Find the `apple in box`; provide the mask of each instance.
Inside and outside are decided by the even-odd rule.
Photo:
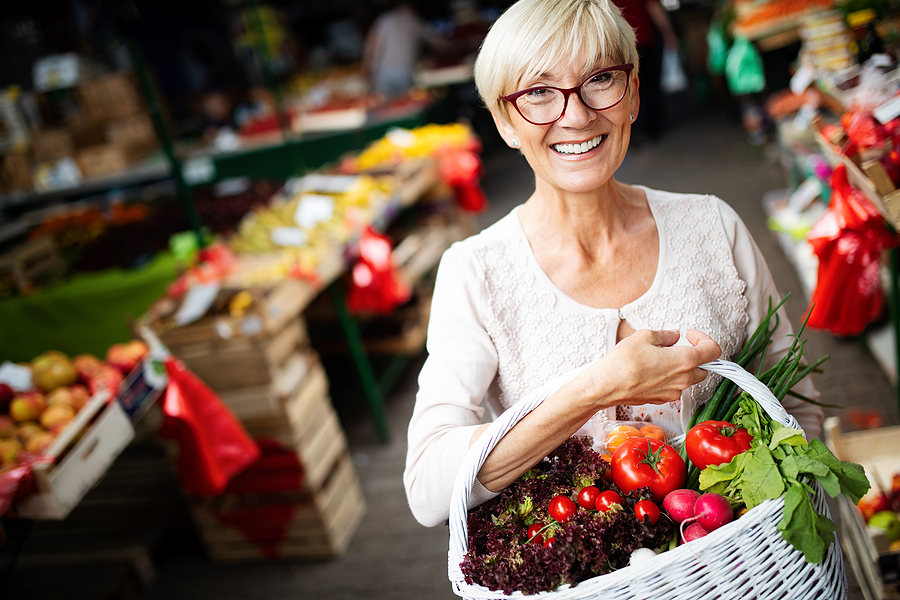
[[[71,385],[77,382],[78,375],[72,363],[66,355],[60,352],[51,350],[44,353],[35,358],[31,364],[32,376],[35,386],[43,392],[47,392],[58,387]]]
[[[80,381],[87,383],[97,371],[104,363],[99,358],[92,354],[88,353],[82,353],[73,357],[72,362]]]
[[[48,406],[59,405],[64,405],[70,407],[76,412],[85,404],[90,397],[90,393],[87,387],[81,384],[77,384],[70,386],[57,388],[48,393],[46,398]]]
[[[10,403],[15,396],[15,392],[11,386],[6,383],[0,382],[0,412],[7,412]]]
[[[91,394],[95,394],[102,389],[108,389],[111,394],[116,395],[119,386],[124,379],[124,375],[116,368],[110,365],[102,365],[87,383],[89,389]]]
[[[141,340],[135,339],[125,343],[120,343],[114,344],[107,350],[106,361],[117,369],[124,375],[128,375],[141,361],[148,351],[148,347],[146,343]]]
[[[41,412],[39,419],[42,426],[50,432],[56,434],[63,430],[75,416],[76,412],[72,407],[64,404],[49,405],[45,410]]]
[[[42,393],[35,391],[27,391],[19,394],[10,402],[9,415],[15,422],[34,421],[38,419],[41,413],[47,405],[46,398]]]

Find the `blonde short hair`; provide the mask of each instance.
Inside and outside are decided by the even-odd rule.
[[[618,64],[633,63],[637,73],[638,61],[635,33],[611,0],[519,0],[501,15],[486,35],[474,66],[474,76],[477,89],[486,107],[508,123],[507,111],[500,109],[500,96],[518,91],[521,81],[547,71],[558,65],[566,65],[576,56],[595,58],[610,57]]]

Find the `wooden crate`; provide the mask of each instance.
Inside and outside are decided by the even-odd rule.
[[[287,325],[298,317],[318,291],[302,280],[286,279],[274,285],[244,290],[223,289],[206,316],[197,321],[182,325],[175,325],[173,318],[179,307],[172,299],[164,299],[156,303],[142,320],[142,324],[149,326],[168,348],[240,338],[263,338],[279,332]],[[252,301],[250,305],[238,315],[232,314],[229,307],[237,294],[248,293]]]
[[[256,386],[271,386],[278,378],[280,373],[291,358],[296,356],[300,350],[309,345],[304,320],[295,318],[278,331],[263,337],[237,337],[179,345],[168,346],[172,354],[182,360],[189,369],[215,391],[219,392]]]
[[[0,280],[7,281],[6,285],[0,284],[0,297],[14,293],[28,293],[33,291],[42,283],[58,280],[64,273],[65,267],[55,242],[50,238],[46,237],[27,242],[0,256]]]
[[[845,496],[839,496],[837,500],[840,516],[840,530],[841,544],[866,600],[900,599],[900,551],[890,549],[884,536],[876,536],[868,529],[860,511]],[[900,427],[886,427],[868,430],[843,433],[838,417],[829,417],[823,424],[829,445],[838,459],[861,464],[865,470],[873,489],[882,484],[888,485],[893,474],[900,471],[900,447],[897,443]]]
[[[336,459],[347,450],[347,438],[328,396],[328,381],[324,368],[315,361],[296,392],[282,406],[282,410],[242,421],[247,432],[256,439],[275,440],[285,447],[295,451],[305,473],[306,488],[317,489],[327,476]]]
[[[338,556],[346,549],[365,512],[364,498],[349,454],[345,451],[333,464],[323,484],[317,489],[291,493],[259,493],[227,494],[195,504],[192,511],[201,536],[213,560],[230,561],[269,559],[275,558],[282,559],[329,558]]]

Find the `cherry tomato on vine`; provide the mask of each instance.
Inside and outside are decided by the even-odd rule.
[[[558,495],[551,499],[548,508],[548,512],[552,518],[561,523],[565,523],[572,519],[577,511],[577,505],[568,497],[564,495]]]
[[[555,545],[556,540],[555,537],[550,537],[543,543],[543,547],[548,548],[553,548]]]
[[[658,506],[650,500],[642,500],[637,502],[634,509],[636,518],[641,522],[645,524],[654,525],[657,523],[660,516],[660,511]]]
[[[683,486],[686,475],[686,465],[677,451],[672,447],[658,440],[641,437],[627,439],[614,453],[612,463],[613,481],[620,490],[627,493],[648,486],[654,501],[661,501],[667,493]]]
[[[596,507],[596,500],[600,493],[599,489],[594,486],[585,486],[578,493],[577,499],[579,506],[588,510],[594,510]]]
[[[740,428],[726,421],[704,421],[691,428],[685,436],[685,446],[689,460],[701,470],[710,465],[718,465],[728,463],[737,455],[750,449],[752,437],[746,429]]]
[[[543,535],[539,532],[546,526],[542,523],[538,522],[533,524],[528,528],[527,533],[527,539],[532,541],[530,543],[539,544],[543,544],[544,542]]]
[[[622,505],[623,501],[620,495],[613,490],[607,490],[600,493],[597,497],[595,506],[598,511],[605,512],[610,509],[611,505],[615,503],[616,504]]]

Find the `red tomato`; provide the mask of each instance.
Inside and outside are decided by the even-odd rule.
[[[623,501],[620,495],[613,490],[607,490],[600,493],[597,497],[595,506],[598,511],[605,512],[610,509],[611,505],[615,503],[616,504],[622,505]]]
[[[540,532],[545,525],[539,522],[533,524],[528,528],[527,533],[527,539],[536,544],[544,544],[544,539]]]
[[[704,421],[691,428],[685,436],[685,446],[688,457],[692,463],[702,470],[709,465],[718,465],[728,463],[737,455],[750,449],[752,437],[746,430],[725,421]]]
[[[561,523],[565,523],[572,519],[577,510],[576,504],[568,497],[564,495],[558,495],[551,499],[548,508],[548,512],[552,518]]]
[[[555,537],[549,537],[542,545],[546,548],[553,548],[555,545],[556,540]]]
[[[627,493],[639,488],[647,487],[655,501],[659,502],[670,492],[683,486],[686,475],[686,465],[677,451],[672,447],[658,440],[640,437],[626,440],[613,455],[612,468],[614,482],[619,489]]]
[[[595,509],[597,497],[600,493],[599,489],[594,486],[586,486],[580,490],[577,497],[578,503],[581,507],[590,510]]]
[[[635,504],[635,516],[642,523],[650,525],[655,525],[658,521],[660,514],[659,508],[656,504],[649,500],[641,500]]]

